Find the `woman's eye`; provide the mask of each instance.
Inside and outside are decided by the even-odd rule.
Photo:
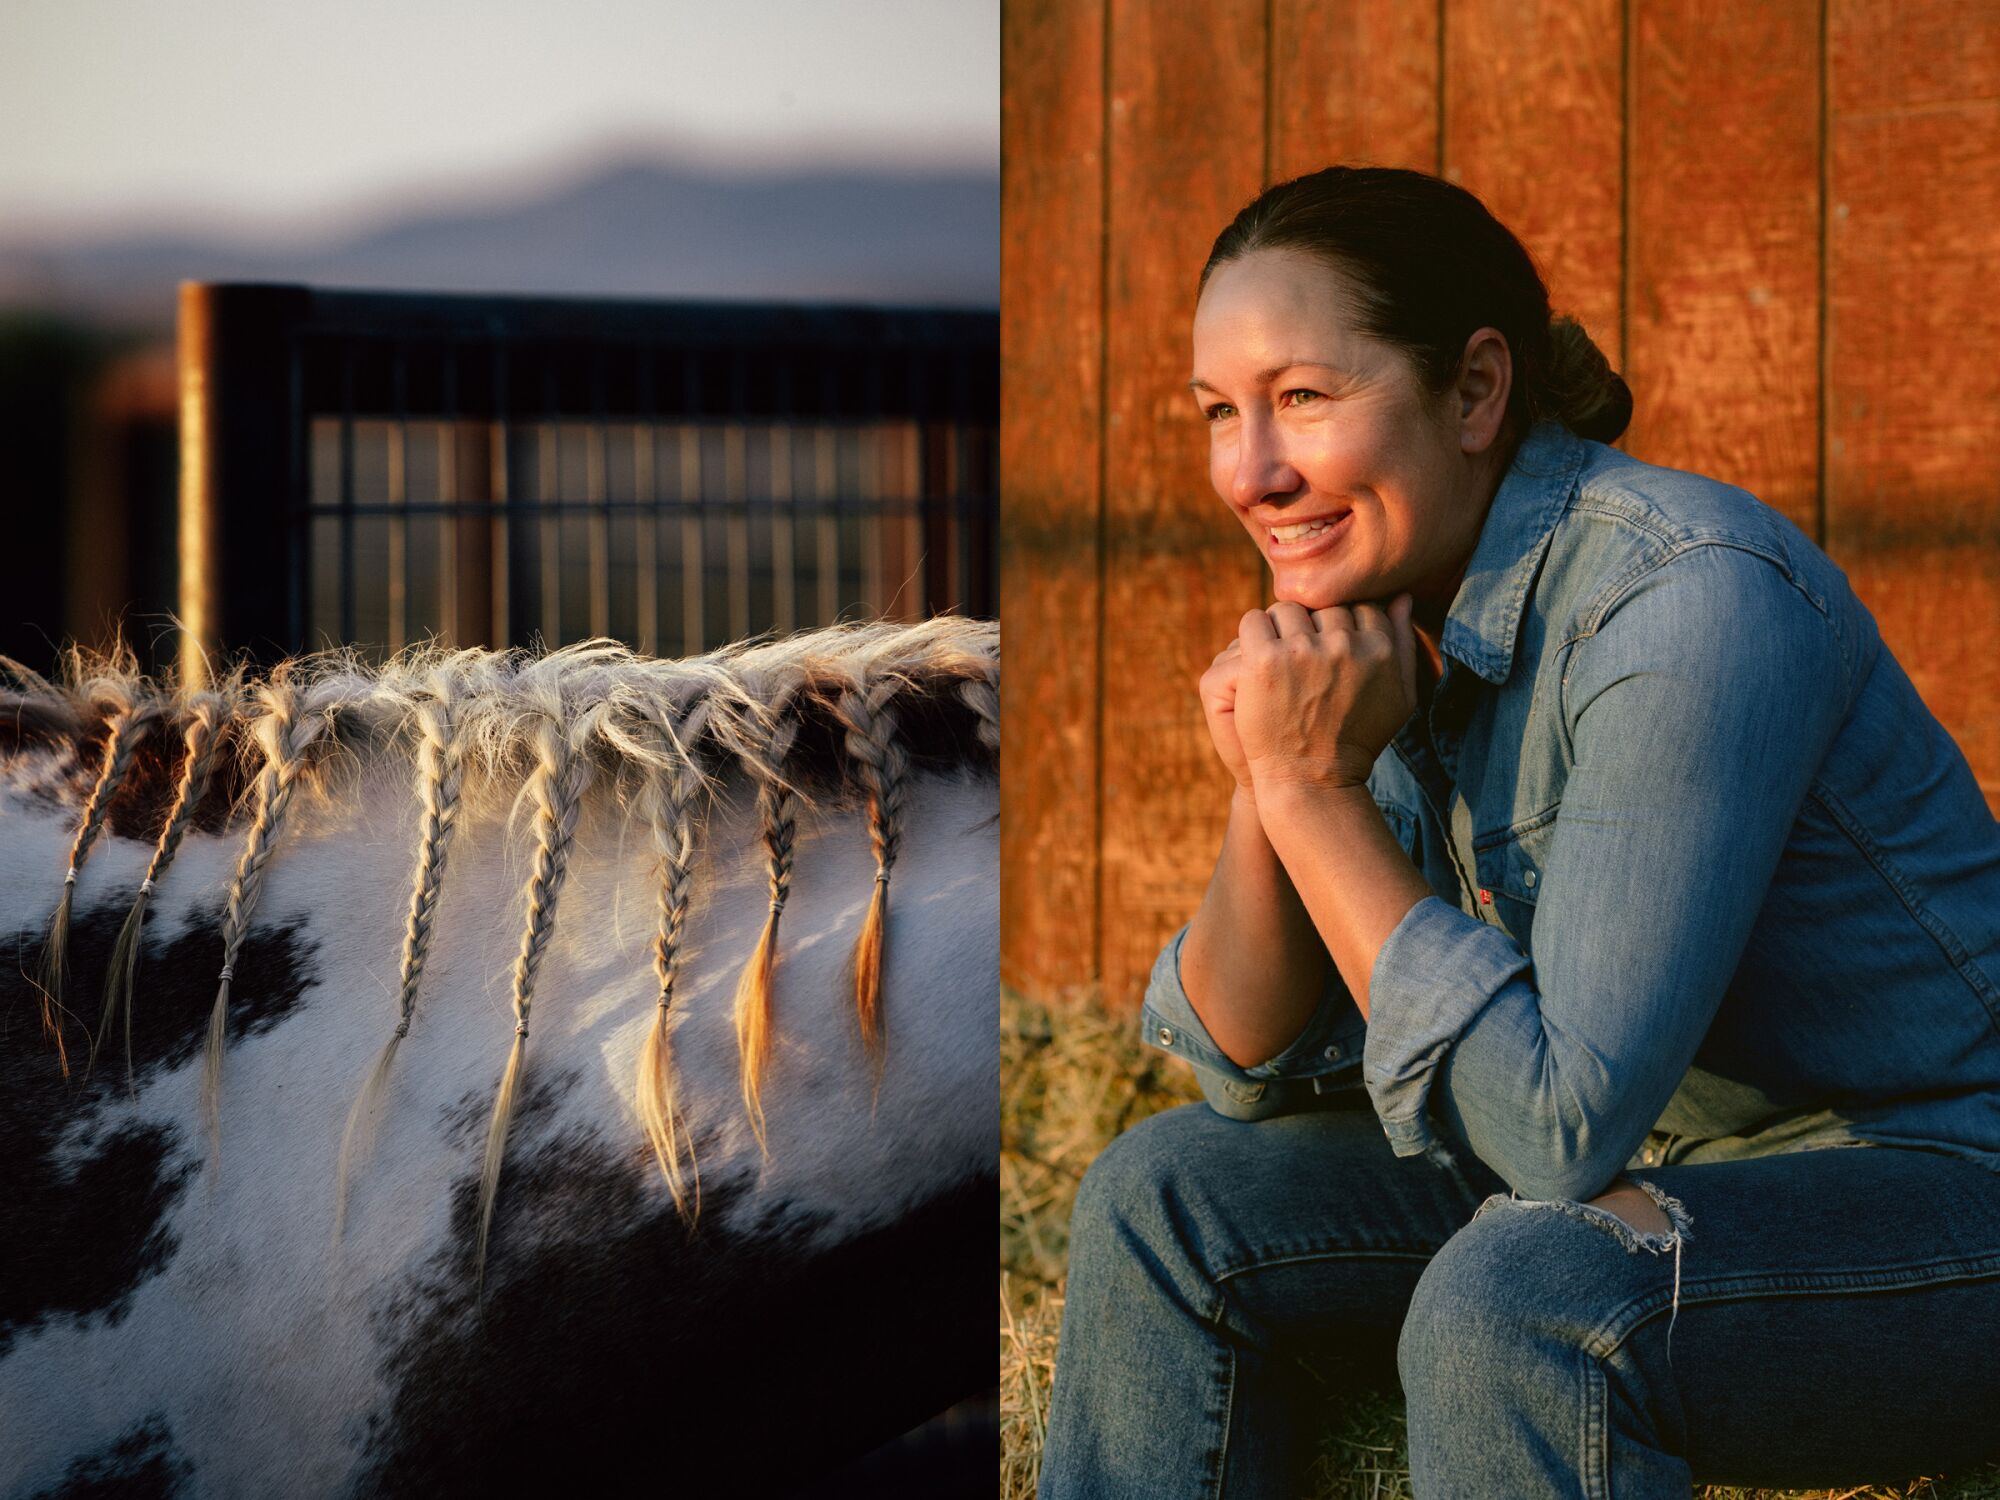
[[[1234,415],[1236,410],[1232,405],[1225,403],[1214,403],[1202,408],[1202,414],[1205,420],[1212,423]]]
[[[1298,389],[1285,392],[1285,401],[1292,406],[1296,406],[1313,403],[1324,399],[1323,394],[1314,390]]]

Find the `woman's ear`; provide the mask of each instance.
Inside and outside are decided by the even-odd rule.
[[[1512,380],[1511,352],[1502,333],[1491,327],[1482,327],[1469,336],[1453,393],[1461,451],[1474,455],[1488,451],[1496,442],[1504,426]]]

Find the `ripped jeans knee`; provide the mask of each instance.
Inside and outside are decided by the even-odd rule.
[[[1611,1190],[1588,1203],[1564,1199],[1524,1199],[1514,1195],[1489,1197],[1475,1214],[1475,1220],[1494,1209],[1543,1210],[1561,1213],[1604,1230],[1630,1253],[1673,1254],[1674,1281],[1668,1333],[1669,1347],[1680,1300],[1683,1243],[1691,1239],[1691,1218],[1683,1204],[1649,1180],[1620,1177]],[[1620,1187],[1636,1187],[1657,1207],[1669,1226],[1664,1232],[1640,1227],[1604,1202]]]

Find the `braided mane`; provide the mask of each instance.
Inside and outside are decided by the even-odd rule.
[[[149,896],[172,877],[173,856],[191,827],[242,840],[217,939],[217,991],[208,1029],[201,1094],[215,1151],[221,1148],[224,1050],[234,964],[254,935],[258,900],[299,798],[337,799],[386,758],[407,763],[417,819],[395,1006],[383,1014],[384,1045],[360,1090],[342,1138],[335,1191],[338,1227],[351,1173],[363,1162],[398,1045],[422,1019],[422,977],[439,914],[449,915],[452,834],[470,810],[506,808],[521,816],[529,849],[512,990],[513,1039],[489,1129],[480,1183],[474,1268],[481,1269],[530,1033],[536,977],[555,925],[580,811],[589,799],[610,799],[643,826],[654,854],[659,927],[650,953],[656,1002],[635,1088],[636,1108],[674,1200],[692,1224],[691,1151],[675,1105],[671,1058],[675,987],[704,810],[727,785],[750,793],[767,864],[772,908],[736,991],[745,1111],[760,1146],[765,1134],[758,1088],[768,1049],[773,972],[799,809],[822,798],[863,803],[878,874],[854,961],[858,1027],[879,1065],[879,1006],[887,881],[901,835],[902,782],[910,767],[994,769],[998,750],[998,627],[947,616],[913,625],[878,623],[829,628],[670,662],[600,639],[541,654],[418,647],[375,665],[346,650],[292,659],[256,676],[243,669],[201,684],[142,678],[128,654],[72,655],[55,681],[0,658],[0,756],[12,756],[15,784],[74,808],[78,826],[56,900],[43,967],[44,1015],[58,1065],[66,1068],[65,1023],[93,1032],[92,1065],[122,1016],[128,1056],[132,1005],[143,1002],[142,932]],[[77,869],[103,834],[147,841],[154,852],[118,938],[105,994],[91,1016],[63,997],[64,945]]]

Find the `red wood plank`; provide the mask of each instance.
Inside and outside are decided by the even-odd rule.
[[[1438,165],[1438,12],[1436,6],[1400,0],[1274,0],[1272,11],[1269,175],[1275,182],[1338,163],[1408,167],[1435,172]]]
[[[1621,446],[1648,461],[1701,472],[1746,487],[1817,537],[1820,429],[1819,0],[1776,0],[1750,7],[1727,0],[1635,0],[1630,84],[1631,112],[1628,334],[1625,373],[1635,397],[1634,423]]]
[[[1471,190],[1522,239],[1545,273],[1556,310],[1577,316],[1614,364],[1622,369],[1621,316],[1623,0],[1446,0],[1443,174]]]
[[[1134,1005],[1161,942],[1193,913],[1218,848],[1227,804],[1226,778],[1209,747],[1195,695],[1197,677],[1228,638],[1241,611],[1261,601],[1261,561],[1206,482],[1206,441],[1189,394],[1189,330],[1197,274],[1215,235],[1260,186],[1264,158],[1266,37],[1264,0],[1221,0],[1202,7],[1191,31],[1185,7],[1166,0],[1113,0],[1107,342],[1106,511],[1102,800],[1103,864],[1102,975],[1108,1007]]]
[[[1834,0],[1828,15],[1832,110],[1829,172],[1828,549],[1848,572],[1927,702],[1964,749],[1995,808],[2000,804],[2000,652],[2000,365],[1990,353],[2000,339],[2000,305],[1993,296],[1993,267],[2000,262],[2000,45],[1992,40],[1996,7],[1916,0],[1897,9],[1901,36],[1872,5]]]
[[[1874,111],[1900,111],[1953,102],[1991,98],[1995,79],[2000,76],[2000,4],[1993,0],[1921,0],[1890,4],[1872,0],[1829,0],[1828,21],[1833,67],[1830,81],[1834,109],[1843,115]]]
[[[1002,15],[1002,282],[1001,578],[1003,635],[1002,980],[1047,1003],[1089,987],[1095,981],[1098,943],[1098,857],[1095,808],[1098,791],[1101,386],[1104,87],[1103,5],[1062,0],[1010,0]]]

